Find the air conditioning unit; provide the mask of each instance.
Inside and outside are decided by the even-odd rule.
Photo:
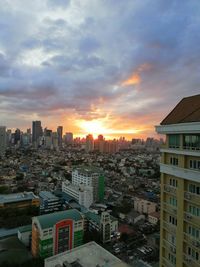
[[[187,262],[191,262],[191,258],[188,256],[184,256],[184,260]]]
[[[192,245],[196,247],[200,247],[200,242],[196,241],[192,241]]]
[[[192,216],[187,214],[186,215],[186,219],[191,220],[192,218]]]
[[[191,198],[191,197],[190,193],[186,193],[184,194],[186,199],[190,200]]]

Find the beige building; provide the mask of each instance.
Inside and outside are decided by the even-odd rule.
[[[182,267],[200,267],[200,95],[184,98],[161,123],[156,129],[158,133],[166,135],[166,145],[161,149],[162,157],[160,166],[161,172],[161,228],[160,251],[160,267],[169,267],[173,266]]]
[[[139,198],[135,198],[134,201],[134,210],[142,214],[149,214],[156,211],[157,204],[153,202],[151,202],[147,200]]]

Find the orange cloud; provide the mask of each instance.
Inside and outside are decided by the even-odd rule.
[[[137,73],[135,73],[122,83],[122,86],[126,86],[139,84],[141,82],[141,78],[139,74]]]

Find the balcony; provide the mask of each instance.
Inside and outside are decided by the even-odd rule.
[[[195,267],[199,267],[200,266],[200,262],[199,261],[195,261],[190,255],[184,254],[183,255],[183,260],[186,265],[186,266]]]
[[[176,235],[176,226],[165,221],[163,223],[163,229],[164,227],[167,231],[171,232]]]
[[[174,194],[172,195],[176,195],[176,192],[177,188],[170,185],[164,184],[164,192]]]
[[[186,233],[184,233],[184,239],[186,243],[191,245],[196,249],[200,249],[200,241],[191,236]]]
[[[200,218],[194,215],[193,215],[190,213],[185,212],[184,215],[184,217],[185,221],[186,221],[193,224],[197,225],[199,228],[200,222]]]
[[[185,179],[193,181],[198,182],[200,181],[200,172],[190,169],[181,168],[173,165],[169,165],[161,163],[160,166],[160,171],[163,173],[170,175],[176,176],[176,177]]]
[[[162,259],[163,263],[163,266],[169,267],[173,267],[176,266],[176,265],[170,262],[167,258],[163,257]]]
[[[171,252],[171,253],[176,254],[176,249],[175,245],[168,241],[164,239],[163,242],[164,247]]]
[[[174,215],[177,215],[177,207],[173,206],[166,202],[163,203],[163,208],[165,211],[170,213]]]
[[[199,195],[192,193],[191,193],[187,191],[185,191],[184,194],[185,201],[186,200],[200,205],[200,195]]]

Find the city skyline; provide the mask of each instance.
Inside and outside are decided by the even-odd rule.
[[[30,128],[31,121],[38,120],[45,122],[44,126],[54,129],[54,125],[63,125],[65,131],[73,132],[76,136],[89,134],[117,137],[125,136],[129,139],[137,137],[142,138],[149,136],[156,137],[154,127],[169,112],[171,108],[184,97],[198,94],[200,81],[199,70],[199,43],[200,39],[199,26],[200,2],[195,0],[178,2],[174,1],[139,1],[116,1],[112,0],[106,1],[51,0],[39,1],[1,1],[0,20],[1,29],[0,38],[1,42],[0,49],[0,125],[5,125],[9,128],[18,128],[23,129]]]

